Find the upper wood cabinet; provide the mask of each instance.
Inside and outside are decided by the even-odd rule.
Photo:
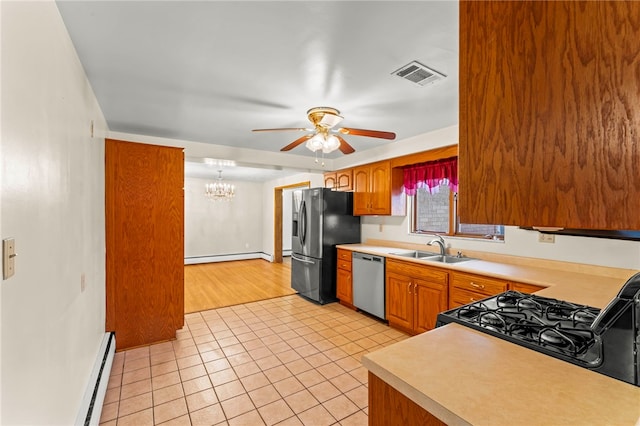
[[[324,187],[327,188],[335,189],[336,187],[336,172],[327,172],[329,173],[324,173]]]
[[[612,229],[640,229],[640,174],[637,167],[640,159],[640,2],[506,1],[460,1],[460,71],[459,212],[461,221],[467,223],[489,223],[525,226],[556,226],[570,228]]]
[[[392,169],[389,160],[357,167],[353,169],[354,211],[354,215],[403,215],[406,213],[405,204],[405,196],[402,192],[402,171],[399,169]]]
[[[349,191],[353,190],[353,181],[352,183],[353,169],[346,169],[344,170],[339,170],[334,172],[330,172],[324,173],[324,188],[331,188],[340,191]]]
[[[340,170],[336,172],[336,189],[340,191],[349,191],[353,190],[353,169],[348,169],[346,170]]]

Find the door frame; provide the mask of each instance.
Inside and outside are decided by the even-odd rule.
[[[284,189],[301,188],[310,188],[311,181],[305,181],[288,185],[280,186],[274,188],[274,247],[272,259],[273,263],[283,263],[282,249],[283,245],[282,242],[283,222],[282,224],[283,216],[283,202],[282,198]]]

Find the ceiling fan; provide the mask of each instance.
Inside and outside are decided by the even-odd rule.
[[[308,110],[307,114],[309,121],[313,124],[314,128],[283,128],[261,129],[253,129],[252,132],[281,131],[297,131],[314,132],[303,136],[297,139],[288,145],[284,146],[280,151],[288,151],[296,147],[305,142],[307,147],[313,152],[320,150],[325,153],[328,153],[338,149],[344,154],[350,154],[356,151],[340,134],[344,135],[363,136],[392,140],[397,136],[392,132],[350,128],[344,127],[333,130],[334,126],[341,122],[343,118],[337,109],[329,107],[315,107]]]

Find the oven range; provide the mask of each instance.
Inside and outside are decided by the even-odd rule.
[[[630,278],[616,297],[602,310],[595,308],[540,296],[509,291],[463,306],[443,312],[438,315],[437,327],[453,322],[461,324],[551,356],[635,385],[640,387],[640,273]]]

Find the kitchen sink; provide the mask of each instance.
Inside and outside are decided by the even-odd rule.
[[[419,259],[424,259],[428,257],[440,256],[437,254],[432,252],[416,251],[407,251],[405,252],[398,252],[390,253],[390,254],[398,256],[414,258]]]
[[[443,256],[432,252],[418,251],[407,251],[403,252],[395,252],[390,254],[398,256],[413,258],[423,260],[436,262],[443,263],[458,263],[477,259],[466,257],[460,257],[448,255]]]
[[[438,262],[443,263],[458,263],[472,260],[476,260],[477,259],[466,257],[460,257],[447,255],[441,256],[443,255],[434,255],[436,256],[424,257],[426,258],[421,258],[422,260]]]

